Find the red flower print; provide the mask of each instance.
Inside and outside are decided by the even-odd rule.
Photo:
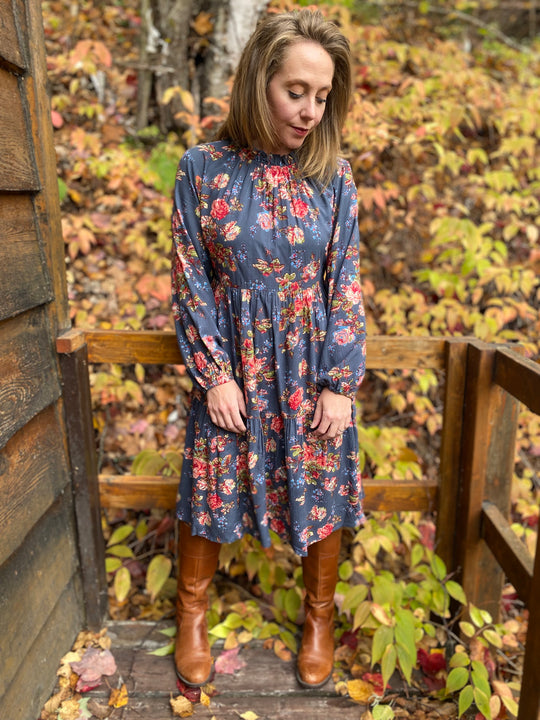
[[[323,526],[324,527],[318,529],[317,533],[320,540],[321,540],[327,537],[332,533],[334,528],[332,524],[328,523],[327,524]]]
[[[345,290],[345,295],[348,300],[354,303],[359,303],[362,299],[362,294],[361,287],[360,283],[355,279]]]
[[[210,494],[208,497],[208,504],[212,511],[220,508],[223,504],[221,499],[215,492],[214,494]]]
[[[305,239],[304,233],[302,229],[297,227],[288,227],[287,230],[287,236],[288,240],[291,245],[300,244],[304,243]]]
[[[264,230],[270,230],[273,224],[272,220],[272,216],[268,213],[262,212],[257,215],[257,221],[260,227]]]
[[[230,178],[228,174],[224,173],[218,173],[211,183],[211,187],[218,188],[222,188],[226,187],[228,183]]]
[[[304,201],[299,198],[293,198],[291,201],[291,214],[296,217],[300,218],[304,218],[308,212],[309,206]]]
[[[349,328],[343,328],[334,333],[334,338],[338,345],[342,345],[349,344],[353,339],[353,335]]]
[[[281,416],[274,416],[271,423],[271,429],[273,432],[280,433],[282,430],[284,425],[283,420]]]
[[[205,355],[201,352],[196,352],[193,357],[197,370],[201,371],[205,369],[207,365],[207,361]]]
[[[289,405],[292,410],[297,410],[302,402],[303,396],[303,388],[299,388],[289,397]]]
[[[228,214],[230,209],[228,204],[225,200],[221,199],[217,199],[213,201],[210,215],[215,219],[221,220]]]
[[[193,461],[193,476],[196,478],[206,477],[208,470],[208,465],[206,461],[194,456]]]

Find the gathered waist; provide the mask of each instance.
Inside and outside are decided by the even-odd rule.
[[[282,303],[287,304],[301,298],[306,303],[313,302],[317,303],[324,302],[326,298],[326,294],[322,284],[318,282],[308,286],[304,286],[294,282],[289,283],[285,288],[255,285],[232,285],[229,280],[217,282],[214,286],[214,294],[217,300],[221,298],[229,297],[237,301],[247,302],[258,298],[272,302],[276,300]]]

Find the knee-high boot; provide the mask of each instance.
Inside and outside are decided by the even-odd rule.
[[[176,672],[181,681],[190,686],[197,687],[205,684],[210,678],[212,667],[212,660],[209,643],[206,616],[208,605],[207,591],[217,568],[220,548],[220,544],[198,536],[192,536],[190,527],[185,522],[179,522],[177,598],[176,609],[177,631],[175,653]]]
[[[309,546],[307,557],[302,558],[303,575],[306,592],[304,604],[305,610],[305,620],[302,641],[297,661],[297,678],[300,684],[305,687],[318,688],[325,684],[331,675],[333,666],[334,646],[334,596],[337,579],[339,552],[341,543],[341,528],[322,540]]]

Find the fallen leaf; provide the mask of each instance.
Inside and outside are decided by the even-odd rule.
[[[362,704],[368,704],[370,699],[376,694],[374,686],[370,683],[359,679],[355,679],[347,682],[347,688],[350,698],[355,702]]]
[[[81,660],[70,663],[72,669],[79,677],[76,687],[76,691],[82,691],[96,687],[100,684],[102,675],[113,675],[116,671],[116,664],[112,653],[108,650],[100,650],[97,648],[91,647],[86,650]]]
[[[128,703],[128,694],[127,689],[125,683],[119,688],[112,688],[108,703],[112,707],[116,708],[125,707]]]
[[[242,718],[242,720],[258,720],[259,716],[254,712],[252,711],[248,711],[240,715],[240,718]]]
[[[93,698],[91,698],[88,703],[88,708],[91,712],[93,716],[99,720],[105,720],[113,711],[112,707],[108,705],[103,705],[99,703]]]
[[[215,665],[216,672],[223,674],[233,674],[237,671],[245,667],[246,663],[238,657],[238,655],[240,648],[238,647],[233,649],[224,651],[216,660]]]
[[[282,640],[276,639],[274,643],[274,652],[278,658],[288,663],[292,658],[292,654],[290,650],[286,647]]]
[[[202,690],[201,689],[200,698],[200,703],[206,707],[210,707],[211,700],[210,696]]]
[[[179,679],[177,679],[177,687],[182,696],[183,696],[192,703],[196,703],[200,702],[201,688],[193,687],[189,686],[185,684]]]
[[[62,703],[59,710],[58,715],[59,720],[79,720],[80,712],[79,701],[75,699],[71,699],[63,702]]]
[[[171,707],[173,711],[173,714],[182,717],[190,717],[193,713],[193,705],[187,698],[182,695],[172,698],[170,700]]]

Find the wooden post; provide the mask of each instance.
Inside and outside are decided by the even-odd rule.
[[[100,629],[107,610],[107,585],[106,581],[104,543],[102,531],[96,454],[93,427],[86,344],[68,354],[59,354],[63,386],[64,407],[72,472],[72,483],[78,538],[79,554],[81,565],[87,625],[90,630]]]
[[[440,458],[440,476],[436,536],[436,551],[446,564],[448,571],[456,571],[455,544],[459,487],[458,482],[461,452],[466,373],[467,365],[467,340],[459,339],[450,339],[446,345],[446,365],[445,390]]]
[[[463,447],[460,469],[456,535],[456,565],[461,568],[461,581],[468,599],[472,603],[489,611],[496,620],[500,614],[500,601],[504,577],[503,571],[483,540],[481,527],[482,507],[484,500],[491,502],[507,517],[509,512],[511,480],[514,463],[518,405],[515,399],[493,383],[495,348],[479,342],[471,342],[468,347],[463,432]]]
[[[530,595],[528,601],[529,614],[528,629],[525,647],[525,653],[522,684],[519,706],[518,720],[540,720],[540,587],[540,532],[537,539],[533,578]]]

